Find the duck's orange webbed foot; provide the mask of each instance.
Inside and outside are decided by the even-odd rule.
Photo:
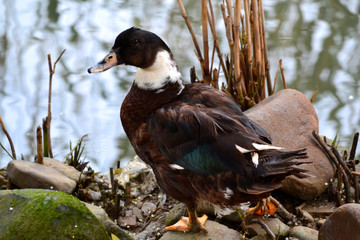
[[[197,217],[195,207],[189,207],[188,205],[187,210],[188,208],[189,217],[182,217],[178,222],[173,225],[169,226],[164,229],[164,231],[169,231],[190,232],[198,232],[202,231],[203,232],[207,232],[207,230],[204,226],[205,223],[208,217],[205,214],[200,218]]]
[[[172,225],[165,228],[164,231],[170,231],[189,232],[197,232],[201,231],[203,232],[207,232],[207,230],[204,226],[205,223],[208,217],[204,214],[201,218],[197,218],[196,220],[197,223],[190,224],[189,218],[187,217],[183,217],[176,223]]]
[[[267,214],[272,215],[274,214],[279,206],[279,202],[274,198],[270,196],[270,197],[262,199],[262,200],[258,202],[256,206],[252,208],[249,208],[246,212],[247,215],[252,215],[254,214],[262,216]]]

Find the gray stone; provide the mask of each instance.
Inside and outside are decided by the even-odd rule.
[[[72,166],[70,166],[67,164],[63,162],[59,161],[55,159],[47,158],[45,156],[44,161],[44,165],[52,168],[58,171],[69,178],[75,181],[75,182],[79,182],[79,181],[81,177],[81,172],[77,170]]]
[[[7,168],[7,174],[13,184],[20,188],[31,188],[52,189],[57,190],[68,193],[72,193],[76,186],[76,182],[54,169],[50,167],[32,162],[30,162],[19,160],[13,160],[8,163]]]
[[[309,203],[306,203],[301,209],[309,213],[311,216],[316,217],[326,217],[331,215],[337,208],[334,202],[313,202]]]
[[[156,209],[156,205],[154,203],[147,201],[149,202],[144,202],[141,208],[141,212],[142,211],[144,215],[148,216],[152,214],[152,212]]]
[[[143,220],[143,216],[141,210],[137,207],[133,207],[132,210],[132,214],[136,216],[138,220],[141,220],[139,221]]]
[[[319,240],[339,240],[337,239],[346,240],[360,240],[360,204],[350,203],[352,204],[346,204],[336,209],[332,215],[331,214],[321,227],[319,231]]]
[[[155,177],[154,173],[151,170],[147,175],[143,181],[143,183],[140,187],[140,190],[142,194],[147,195],[151,193],[158,187]]]
[[[135,240],[140,240],[149,239],[153,239],[148,237],[150,236],[154,236],[154,234],[157,238],[155,239],[158,239],[158,236],[161,236],[161,231],[163,230],[164,226],[164,216],[162,215],[157,216],[157,221],[149,221],[151,222],[147,225],[146,225],[145,229],[142,229],[142,231],[133,236]]]
[[[85,204],[73,196],[62,192],[39,189],[20,189],[16,190],[6,190],[0,191],[0,239],[14,240],[21,239],[37,239],[41,240],[70,239],[82,239],[105,240],[109,238],[103,226],[85,205]]]
[[[91,189],[88,189],[87,193],[88,195],[90,200],[96,201],[100,201],[101,199],[101,193],[99,191],[95,191]]]
[[[133,240],[133,238],[127,234],[127,232],[119,227],[119,226],[112,221],[111,220],[107,220],[104,222],[104,226],[106,230],[109,234],[113,234],[117,236],[120,240]]]
[[[181,203],[176,205],[175,205],[169,212],[166,216],[165,221],[166,226],[172,225],[179,221],[181,217],[185,215],[186,211],[186,207],[185,204]]]
[[[119,223],[120,227],[125,228],[131,228],[131,229],[136,227],[137,225],[136,220],[136,216],[132,215],[131,216],[119,217],[118,220],[118,225]]]
[[[308,160],[309,164],[302,164],[301,168],[306,169],[312,177],[300,179],[293,176],[287,177],[283,182],[282,190],[298,198],[305,200],[311,200],[320,195],[328,187],[324,184],[334,177],[335,172],[333,167],[327,157],[318,146],[312,135],[313,130],[318,132],[319,128],[317,115],[310,101],[302,93],[292,89],[285,89],[276,93],[245,112],[249,119],[264,128],[270,135],[274,145],[282,147],[286,150],[295,150],[303,148],[307,148]]]
[[[126,188],[126,184],[127,182],[131,182],[132,184],[141,185],[141,183],[143,183],[145,178],[151,170],[151,168],[144,163],[138,156],[135,156],[133,160],[129,162],[126,166],[120,169],[117,169],[116,173],[113,178],[118,180],[118,184],[122,186],[124,190]]]
[[[314,229],[308,227],[300,226],[295,226],[290,229],[289,234],[290,237],[293,237],[299,240],[318,240],[318,231]]]
[[[267,218],[265,219],[261,219],[269,228],[274,234],[275,236],[279,236],[284,237],[288,235],[290,227],[283,223],[277,218]],[[249,235],[252,237],[252,236],[261,235],[266,236],[266,231],[257,223],[252,223],[247,226]]]
[[[268,237],[264,235],[258,235],[256,236],[251,238],[250,240],[268,240]]]
[[[92,204],[86,203],[84,202],[85,204],[88,208],[97,218],[100,222],[104,224],[104,222],[110,219],[107,214],[103,208]]]
[[[206,229],[207,227],[208,233],[198,232],[200,233],[192,233],[172,232],[170,231],[165,233],[160,239],[161,240],[195,240],[193,239],[200,240],[217,240],[238,239],[242,239],[239,237],[241,237],[240,233],[234,230],[229,228],[226,226],[216,222],[208,220],[205,224]]]

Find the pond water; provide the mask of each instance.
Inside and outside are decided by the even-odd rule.
[[[96,171],[106,171],[120,159],[123,164],[133,157],[134,153],[125,135],[119,120],[119,108],[136,71],[134,67],[118,67],[104,73],[91,75],[86,72],[87,68],[100,60],[109,50],[117,34],[133,25],[155,32],[165,40],[172,50],[185,79],[189,79],[189,70],[194,64],[199,70],[192,41],[178,7],[176,0],[136,1],[127,0],[109,1],[100,0],[82,1],[0,0],[0,113],[12,138],[18,155],[23,155],[25,159],[32,160],[36,151],[35,130],[47,113],[48,83],[49,74],[46,54],[50,53],[54,62],[62,50],[67,50],[57,65],[53,80],[52,101],[52,124],[51,128],[54,157],[62,161],[68,152],[70,139],[74,145],[81,136],[88,134],[85,150],[86,157]],[[360,129],[360,22],[360,4],[358,0],[306,1],[284,1],[264,1],[268,50],[270,58],[272,79],[275,75],[279,59],[283,59],[285,74],[288,86],[296,88],[310,98],[314,89],[319,91],[314,104],[319,117],[320,133],[334,139],[337,133],[343,145],[349,146],[354,133]],[[200,1],[183,0],[197,36],[201,36]],[[218,33],[221,39],[225,39],[222,18],[218,5],[223,1],[213,1],[217,22]],[[10,159],[4,151],[0,150],[0,167],[5,166]],[[6,148],[10,149],[5,135],[0,130],[0,141]]]

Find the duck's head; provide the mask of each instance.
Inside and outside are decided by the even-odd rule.
[[[120,33],[117,37],[113,46],[104,59],[94,66],[88,69],[88,73],[96,73],[105,71],[117,65],[131,65],[139,68],[135,78],[135,82],[140,88],[147,89],[157,89],[163,87],[168,82],[181,81],[181,75],[178,70],[170,49],[160,37],[151,32],[134,27],[132,27]]]

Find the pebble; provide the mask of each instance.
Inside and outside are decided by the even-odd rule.
[[[308,227],[300,226],[295,226],[290,229],[289,234],[290,237],[293,237],[299,240],[318,240],[318,231],[314,229]]]
[[[136,217],[133,215],[129,216],[121,217],[118,218],[118,225],[123,228],[135,228],[137,225],[136,221]]]
[[[284,237],[288,235],[290,227],[283,223],[277,218],[268,218],[264,219],[260,218],[269,228],[275,235],[275,236],[279,236]],[[249,235],[252,237],[258,235],[266,235],[266,231],[257,223],[252,223],[247,226]]]
[[[142,211],[137,207],[133,207],[132,210],[132,214],[136,216],[138,220],[143,219]]]
[[[147,201],[149,202],[144,202],[141,208],[141,210],[145,216],[150,216],[155,209],[156,209],[156,205],[154,203]]]

